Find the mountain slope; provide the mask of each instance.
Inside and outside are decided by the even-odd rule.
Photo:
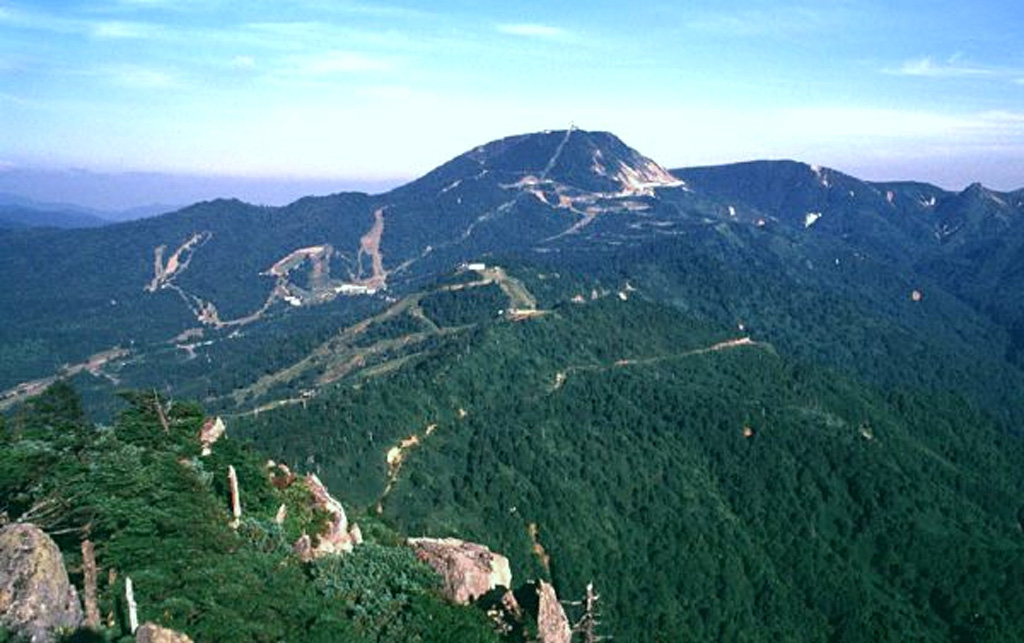
[[[812,306],[857,307],[862,328],[892,328],[878,351],[897,350],[909,338],[932,346],[921,354],[948,364],[970,364],[972,386],[983,392],[1015,387],[1022,374],[1005,360],[1019,360],[1024,345],[1019,257],[1024,245],[1018,195],[993,193],[976,186],[957,196],[924,184],[869,184],[830,169],[789,162],[762,162],[675,171],[678,179],[610,134],[572,129],[511,137],[475,148],[406,186],[375,196],[353,193],[303,199],[283,208],[255,207],[236,201],[212,201],[148,220],[83,231],[9,231],[0,235],[1,304],[8,322],[0,332],[0,388],[7,388],[5,406],[42,385],[56,370],[69,374],[83,371],[131,384],[201,392],[212,400],[244,386],[245,373],[268,373],[288,365],[339,329],[388,306],[387,298],[419,291],[464,262],[509,259],[608,275],[610,265],[619,277],[645,281],[647,294],[696,309],[721,323],[752,323],[802,356],[827,362],[884,383],[882,356],[836,357],[851,345],[842,335],[857,329],[845,322],[812,325]],[[789,292],[820,293],[794,306],[777,301]],[[934,382],[938,388],[956,387],[962,378],[951,371]],[[807,329],[833,337],[802,345]],[[90,366],[110,355],[122,356],[103,369]],[[911,296],[925,299],[913,308],[906,303]],[[703,283],[690,277],[708,270]]]
[[[475,642],[499,640],[482,610],[449,604],[440,596],[441,579],[392,532],[371,517],[360,519],[367,540],[348,553],[303,563],[292,547],[302,533],[321,534],[326,518],[307,485],[274,479],[263,458],[236,441],[222,439],[202,455],[199,437],[205,416],[195,404],[168,403],[152,394],[131,394],[129,405],[112,427],[95,427],[86,420],[73,389],[59,383],[31,401],[7,428],[0,421],[0,491],[5,519],[35,521],[56,537],[71,570],[82,567],[82,540],[92,541],[99,570],[97,601],[104,618],[102,633],[78,632],[85,641],[130,636],[124,599],[126,577],[132,578],[140,618],[186,632],[195,640],[228,641],[382,641],[443,640]],[[228,500],[228,467],[237,472],[244,513],[233,528]],[[80,573],[72,577],[81,588]]]
[[[669,172],[607,133],[571,129],[512,137],[471,149],[418,180],[381,195],[337,194],[270,209],[227,200],[201,203],[161,217],[91,230],[0,231],[0,408],[11,408],[61,377],[72,378],[92,406],[112,412],[111,391],[126,387],[200,399],[280,460],[304,463],[358,505],[409,532],[469,537],[509,553],[517,574],[552,579],[562,596],[580,596],[591,579],[597,582],[609,632],[624,640],[1004,640],[1020,629],[1020,473],[1024,338],[1020,193],[995,193],[976,185],[957,195],[920,183],[868,183],[833,170],[789,162],[763,162]]]
[[[690,183],[695,190],[752,209],[759,216],[788,225],[840,236],[860,251],[883,257],[900,271],[929,280],[968,303],[1010,332],[1013,340],[1006,354],[1017,361],[1024,341],[1021,333],[1024,285],[1019,267],[1024,247],[1024,203],[1019,192],[999,193],[975,184],[956,194],[922,183],[866,183],[832,170],[791,162],[758,162],[715,167],[682,169],[673,172]]]
[[[944,640],[969,633],[981,640],[999,640],[1021,625],[1012,604],[1017,588],[990,583],[991,578],[1020,578],[1017,498],[1024,482],[1014,465],[1024,445],[955,398],[906,394],[885,395],[817,368],[790,362],[768,346],[722,328],[694,322],[667,308],[612,294],[589,303],[568,303],[525,321],[494,321],[425,359],[413,360],[378,376],[345,378],[303,407],[284,407],[241,421],[241,431],[277,454],[316,463],[326,478],[347,484],[354,500],[371,507],[379,502],[385,517],[415,532],[451,533],[492,543],[510,555],[516,573],[550,575],[562,596],[579,594],[592,579],[603,597],[606,632],[627,640],[790,639],[799,640]],[[399,468],[389,467],[393,445],[405,445]]]

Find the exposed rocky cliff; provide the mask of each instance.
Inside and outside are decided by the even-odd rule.
[[[565,612],[552,585],[542,580],[538,586],[539,604],[537,617],[538,635],[540,643],[570,643],[572,634],[571,628]]]

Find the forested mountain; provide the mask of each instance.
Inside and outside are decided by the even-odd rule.
[[[1024,414],[1024,193],[996,193],[976,184],[957,194],[923,183],[869,183],[830,169],[781,160],[668,171],[607,133],[570,130],[509,137],[468,151],[417,180],[384,194],[343,193],[271,208],[224,200],[201,203],[164,216],[89,230],[0,230],[0,407],[16,414],[23,401],[63,377],[82,391],[89,412],[108,422],[121,405],[112,392],[129,387],[200,402],[226,419],[231,432],[277,457],[315,471],[363,510],[406,533],[465,537],[509,554],[516,576],[549,578],[562,596],[580,596],[591,579],[603,596],[604,628],[621,640],[1005,640],[1020,629],[1020,468]]]
[[[491,322],[431,356],[411,360],[391,373],[355,377],[312,401],[234,421],[240,432],[289,460],[311,462],[333,485],[345,485],[355,502],[380,508],[385,518],[405,530],[480,540],[509,554],[515,571],[550,577],[563,596],[580,595],[591,580],[602,593],[606,631],[624,640],[695,641],[720,640],[1003,640],[1022,626],[1014,606],[1024,559],[1018,517],[1024,443],[956,396],[870,389],[823,369],[782,358],[774,347],[721,327],[694,322],[670,309],[614,295],[583,303],[567,303],[528,321]],[[409,445],[397,472],[383,457],[391,445]]]

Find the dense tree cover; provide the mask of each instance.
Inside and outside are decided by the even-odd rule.
[[[445,291],[437,292],[426,297],[421,302],[422,308],[432,321],[440,326],[461,326],[467,324],[484,322],[495,318],[504,309],[509,307],[508,298],[497,285],[492,284],[487,286],[466,289],[459,291]]]
[[[311,509],[309,493],[295,484],[282,492],[269,484],[261,458],[237,440],[221,439],[210,456],[200,458],[197,434],[205,415],[196,404],[169,403],[151,393],[127,394],[127,406],[113,427],[94,427],[86,421],[75,391],[64,382],[51,387],[1,426],[4,447],[0,448],[0,500],[9,518],[37,522],[58,539],[73,579],[80,584],[80,540],[93,539],[101,572],[100,607],[105,621],[104,637],[117,640],[127,628],[123,597],[125,576],[132,577],[141,618],[184,631],[199,641],[368,641],[495,640],[482,611],[448,605],[438,594],[439,577],[401,545],[398,536],[373,518],[364,520],[368,542],[341,560],[327,559],[304,565],[291,552],[291,544],[302,531],[314,532],[319,517]],[[226,469],[230,463],[238,470],[244,510],[238,530],[229,527]],[[272,520],[280,503],[289,507],[288,518],[280,526]],[[166,431],[159,416],[162,411],[168,424]]]
[[[1024,385],[1024,372],[1005,359],[1013,344],[1009,333],[930,281],[915,279],[849,247],[787,239],[784,232],[769,234],[741,226],[715,226],[691,231],[688,236],[648,244],[609,256],[587,253],[559,260],[548,269],[590,276],[607,284],[634,283],[646,297],[675,306],[689,315],[735,327],[741,325],[751,336],[771,342],[784,354],[828,366],[878,385],[917,388],[941,392],[957,391],[969,398],[1011,427],[1024,420],[1024,401],[1018,393]],[[910,295],[916,288],[924,292],[924,299],[916,303]]]
[[[0,387],[51,373],[62,364],[78,362],[89,354],[112,347],[164,342],[198,323],[181,296],[168,288],[151,294],[144,289],[154,277],[154,251],[159,246],[165,246],[164,261],[195,234],[206,233],[209,239],[196,247],[194,260],[176,276],[176,283],[188,292],[215,303],[223,320],[251,314],[265,302],[274,285],[274,279],[264,273],[277,261],[296,249],[328,243],[340,250],[331,266],[333,275],[345,278],[354,258],[353,252],[360,235],[372,225],[372,210],[366,194],[341,194],[328,197],[303,199],[286,208],[266,208],[229,200],[207,201],[167,215],[94,229],[65,231],[43,230],[13,231],[0,235],[0,309],[5,313],[0,335],[0,362]]]
[[[391,493],[383,500],[384,515],[412,534],[456,535],[483,542],[511,556],[517,577],[550,576],[563,597],[579,596],[593,579],[603,597],[607,632],[625,640],[820,640],[824,641],[1005,640],[1024,626],[1016,602],[1024,589],[1024,552],[1017,515],[1024,478],[1016,464],[1024,457],[1024,443],[958,397],[910,391],[880,392],[815,366],[789,362],[767,345],[693,352],[738,335],[642,301],[606,297],[587,304],[568,304],[537,320],[489,324],[433,356],[384,377],[345,383],[304,410],[286,409],[235,425],[270,450],[296,460],[307,459],[355,501],[373,506],[386,484],[385,452],[400,439],[438,425],[408,456]],[[532,549],[531,523],[550,558],[550,571]]]

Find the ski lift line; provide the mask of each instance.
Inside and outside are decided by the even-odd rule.
[[[568,142],[574,130],[574,126],[570,125],[570,128],[567,130],[565,135],[556,148],[552,156],[543,170],[540,177],[541,181],[546,180],[552,170],[557,162],[564,148]]]

